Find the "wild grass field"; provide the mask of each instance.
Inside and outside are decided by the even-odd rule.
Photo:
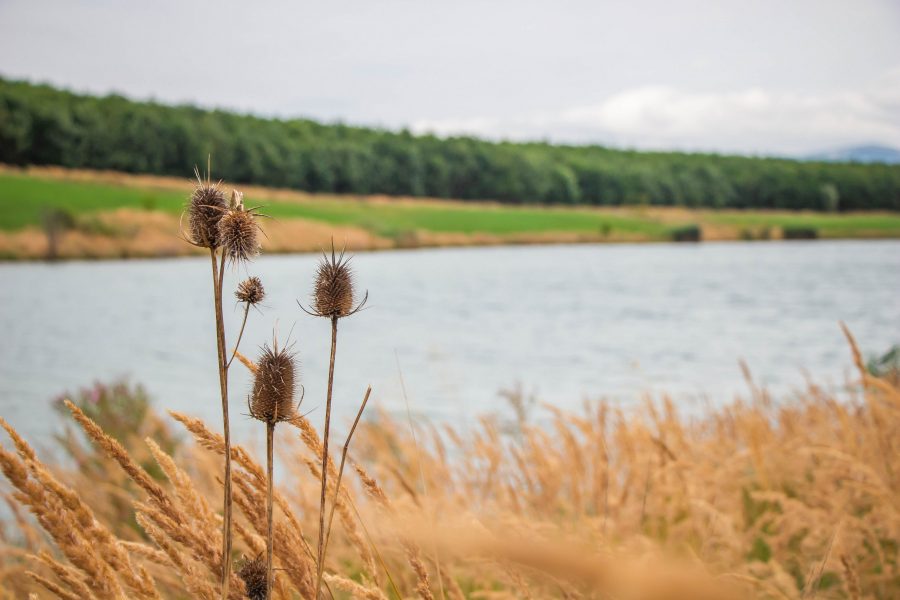
[[[655,207],[571,208],[509,205],[369,196],[339,196],[263,188],[243,188],[249,206],[262,206],[261,211],[272,218],[263,221],[271,252],[318,251],[331,236],[346,240],[352,249],[518,243],[631,242],[671,241],[688,232],[687,240],[697,236],[705,240],[774,239],[786,237],[859,238],[900,238],[900,215],[892,213],[826,213],[774,211],[718,211]],[[85,258],[181,255],[193,250],[179,241],[176,230],[192,182],[170,178],[47,168],[35,168],[24,171],[4,167],[0,172],[0,256],[7,259],[47,257],[49,228],[54,230],[54,253],[60,257]]]
[[[699,418],[683,416],[665,396],[628,411],[596,400],[575,413],[562,412],[516,393],[508,395],[513,409],[504,415],[473,415],[471,422],[440,426],[372,413],[356,431],[340,494],[324,580],[326,598],[601,598],[638,600],[759,598],[888,599],[900,596],[900,481],[900,392],[894,382],[871,375],[857,354],[858,378],[848,383],[849,398],[838,398],[813,383],[792,399],[775,399],[749,379],[748,396]],[[61,412],[74,417],[59,445],[70,458],[58,464],[17,436],[14,423],[1,422],[12,438],[0,449],[0,465],[13,490],[6,497],[11,513],[3,528],[3,567],[0,582],[5,597],[114,598],[216,598],[221,562],[221,507],[223,439],[215,427],[182,414],[158,415],[133,387],[97,385],[71,396],[75,402]],[[308,418],[297,416],[278,430],[278,458],[285,473],[275,493],[275,599],[313,597],[321,436]],[[236,510],[234,555],[237,569],[265,553],[265,474],[261,449],[233,447]],[[231,598],[246,598],[243,578],[235,575]],[[335,481],[339,454],[329,466]]]
[[[209,349],[215,356],[219,377],[210,369],[209,384],[221,397],[222,423],[208,424],[181,412],[159,416],[139,388],[100,385],[61,398],[58,407],[71,420],[51,451],[46,440],[27,441],[4,418],[0,460],[7,511],[0,522],[0,590],[6,598],[263,600],[332,599],[596,598],[606,600],[677,600],[895,598],[900,594],[900,391],[895,358],[868,368],[849,330],[844,329],[857,375],[841,389],[810,384],[793,398],[774,399],[746,373],[749,396],[687,417],[665,395],[626,409],[598,399],[568,413],[517,392],[506,393],[512,411],[506,416],[471,414],[466,421],[435,424],[367,410],[371,386],[358,399],[332,395],[342,318],[364,319],[368,292],[357,288],[347,254],[334,250],[321,258],[308,298],[297,310],[331,323],[326,397],[306,399],[296,344],[278,337],[275,323],[272,342],[252,351],[240,346],[247,319],[264,317],[265,282],[252,275],[226,292],[224,272],[238,263],[250,270],[261,243],[255,211],[207,179],[190,193],[183,243],[207,252],[211,265],[196,265],[210,283]],[[266,440],[264,453],[231,433],[232,418],[253,419]],[[331,423],[333,402],[360,408],[352,424]],[[244,309],[239,330],[226,328],[222,304],[235,302]],[[231,368],[250,370],[251,390],[229,388]]]

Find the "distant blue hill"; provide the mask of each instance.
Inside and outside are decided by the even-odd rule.
[[[900,164],[900,149],[886,146],[874,145],[863,145],[844,148],[813,154],[806,157],[807,160],[817,161],[836,162],[877,163],[894,164]]]

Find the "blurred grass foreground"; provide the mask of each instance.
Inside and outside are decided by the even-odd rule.
[[[812,383],[794,398],[778,402],[750,380],[750,396],[696,418],[684,418],[666,397],[629,412],[598,401],[573,414],[547,406],[540,425],[531,421],[527,398],[510,394],[517,418],[511,422],[489,415],[465,425],[414,424],[377,414],[360,425],[338,503],[334,538],[325,570],[326,598],[619,598],[623,599],[816,598],[900,598],[900,398],[896,355],[865,364],[848,333],[859,378],[840,399]],[[0,576],[4,597],[115,598],[218,598],[216,584],[221,568],[221,517],[213,508],[221,497],[222,438],[200,421],[179,413],[158,417],[141,388],[119,383],[84,389],[63,412],[77,419],[58,440],[72,461],[49,465],[15,430],[16,423],[1,422],[10,436],[0,451],[9,511],[2,530],[4,566]],[[279,430],[280,459],[285,472],[275,495],[275,598],[312,598],[316,567],[310,549],[316,530],[321,437],[304,417]],[[264,480],[258,457],[248,449],[235,447],[235,559],[244,565],[265,551]],[[242,598],[247,590],[239,582],[230,597]]]

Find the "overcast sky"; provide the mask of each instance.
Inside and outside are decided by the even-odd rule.
[[[445,2],[378,0],[318,2],[224,1],[0,0],[0,75],[54,83],[77,90],[232,108],[264,115],[297,116],[450,134],[471,133],[490,137],[603,143],[616,146],[797,154],[867,142],[900,147],[900,0],[730,0],[526,1],[454,0]]]

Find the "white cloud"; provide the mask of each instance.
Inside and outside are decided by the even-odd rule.
[[[699,92],[658,85],[643,86],[616,93],[597,105],[570,107],[554,112],[454,120],[423,120],[414,124],[414,129],[446,135],[462,133],[509,139],[547,139],[566,142],[591,142],[638,148],[706,150],[772,154],[799,154],[854,144],[873,143],[900,146],[900,68],[888,73],[869,89],[818,94],[774,91],[757,88],[719,92]]]

